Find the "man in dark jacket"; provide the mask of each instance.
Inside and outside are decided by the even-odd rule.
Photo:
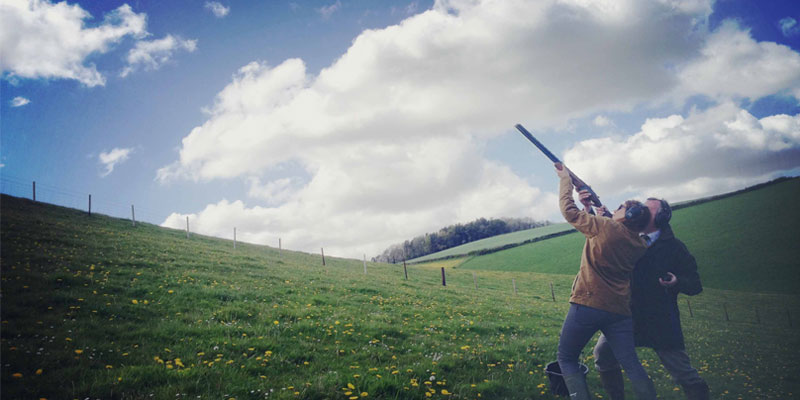
[[[631,279],[632,299],[631,305],[636,345],[653,348],[676,383],[682,385],[689,400],[709,400],[709,387],[692,366],[685,348],[677,301],[678,292],[688,295],[698,295],[702,290],[695,260],[683,243],[675,237],[669,224],[671,210],[667,201],[651,198],[646,203],[651,212],[651,220],[643,233],[649,243],[646,255],[637,262]],[[612,400],[624,400],[624,384],[620,368],[605,338],[602,334],[594,349],[595,363],[605,390]]]

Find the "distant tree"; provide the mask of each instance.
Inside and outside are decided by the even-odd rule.
[[[466,243],[502,234],[544,226],[550,223],[546,221],[536,221],[530,218],[513,218],[491,219],[480,218],[466,224],[456,224],[445,227],[436,232],[415,237],[400,244],[392,245],[378,256],[372,258],[373,261],[394,263],[401,262],[405,259],[411,259],[434,253]]]

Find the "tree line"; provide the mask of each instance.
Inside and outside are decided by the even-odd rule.
[[[549,225],[549,221],[536,221],[530,218],[512,218],[490,219],[480,218],[474,221],[464,224],[451,225],[441,229],[437,232],[418,236],[399,244],[392,245],[378,256],[372,258],[372,261],[393,263],[402,261],[406,259],[413,259],[478,240],[502,234]]]

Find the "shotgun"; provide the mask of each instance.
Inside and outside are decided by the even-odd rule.
[[[519,123],[514,126],[547,157],[554,163],[562,164],[564,163],[560,160]],[[602,207],[602,204],[599,198],[592,188],[570,170],[569,173],[574,186],[578,189],[576,191],[587,190],[591,195],[590,199],[595,207]],[[606,216],[610,216],[610,213],[606,212]]]

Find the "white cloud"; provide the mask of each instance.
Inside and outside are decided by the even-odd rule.
[[[91,87],[105,84],[105,78],[92,63],[87,64],[86,60],[91,54],[108,52],[112,46],[127,36],[142,37],[146,34],[146,14],[135,14],[130,7],[126,4],[105,15],[103,22],[95,27],[87,28],[83,22],[92,16],[78,5],[70,5],[66,2],[53,4],[46,0],[14,1],[3,0],[0,4],[0,55],[0,69],[5,77],[10,79],[19,78],[73,79]]]
[[[789,37],[794,36],[800,34],[800,27],[795,19],[790,17],[785,17],[779,21],[779,25],[784,36]]]
[[[800,167],[800,115],[776,115],[758,119],[729,101],[703,111],[694,111],[686,118],[679,115],[647,120],[639,132],[628,137],[586,140],[578,143],[565,153],[564,160],[581,178],[593,184],[595,189],[610,193],[636,192],[642,195],[670,196],[674,200],[684,200],[740,188],[743,183],[755,183],[776,172],[789,170]]]
[[[297,192],[301,183],[299,179],[291,177],[287,178],[282,178],[262,184],[260,179],[256,177],[252,177],[248,179],[250,186],[248,193],[250,197],[264,200],[271,204],[278,204],[290,200]]]
[[[218,18],[222,18],[228,15],[230,11],[230,7],[227,7],[220,3],[216,1],[207,1],[204,6],[204,7],[210,11]]]
[[[599,115],[593,120],[593,124],[598,127],[607,127],[614,126],[614,124],[612,120],[607,117],[602,115]]]
[[[20,107],[26,105],[30,103],[30,100],[26,98],[20,96],[16,96],[18,97],[13,98],[10,103],[11,107]]]
[[[308,73],[302,60],[292,58],[275,65],[255,61],[241,68],[217,96],[208,119],[182,139],[178,161],[159,169],[157,179],[164,183],[176,180],[247,179],[254,206],[241,201],[220,201],[195,215],[205,233],[227,235],[232,220],[259,220],[249,231],[269,244],[279,235],[301,250],[314,251],[322,246],[344,255],[375,254],[389,244],[452,223],[481,217],[526,216],[544,218],[556,211],[555,195],[533,187],[506,167],[484,157],[485,142],[521,123],[532,129],[563,124],[574,118],[630,109],[643,104],[701,94],[721,98],[730,92],[743,97],[793,88],[792,74],[780,64],[798,55],[787,48],[752,41],[748,33],[732,26],[709,34],[702,25],[710,12],[710,1],[460,1],[437,1],[432,9],[384,29],[363,31],[341,58],[315,76]],[[784,116],[758,120],[759,132],[752,134],[752,123],[732,102],[692,115],[649,120],[632,147],[634,161],[623,160],[625,166],[647,165],[655,154],[664,161],[682,160],[684,150],[693,155],[696,141],[706,152],[719,151],[737,160],[696,156],[715,175],[684,167],[664,181],[676,187],[706,176],[717,179],[733,176],[718,172],[750,158],[749,176],[791,166],[796,117]],[[709,85],[689,86],[713,69],[711,49],[720,49],[727,58],[744,53],[744,65],[765,88],[723,89],[721,77]],[[597,171],[591,177],[619,192],[634,187],[651,187],[648,178],[662,176],[637,168],[622,176],[629,185],[611,184],[617,169],[587,167]],[[580,144],[570,155],[589,146],[607,150],[588,158],[606,168],[620,158],[607,153],[626,140],[608,138]],[[284,163],[300,164],[307,179],[279,170]],[[772,67],[781,74],[773,83],[758,74]],[[724,47],[723,38],[738,38],[742,46]],[[728,136],[700,135],[704,126]],[[638,148],[648,140],[668,145],[660,151],[655,144]],[[746,139],[746,150],[731,145]],[[766,160],[766,155],[783,157],[781,162]],[[265,184],[255,177],[271,176]]]
[[[757,98],[783,91],[800,98],[800,55],[789,47],[770,42],[756,42],[747,30],[743,30],[734,22],[729,21],[725,23],[715,32],[709,36],[699,58],[691,60],[678,74],[681,84],[678,89],[682,96],[701,94],[718,98],[741,97]]]
[[[165,38],[149,41],[138,41],[135,46],[129,52],[127,58],[128,65],[121,71],[120,76],[125,77],[140,67],[150,70],[156,70],[162,65],[170,60],[174,52],[181,50],[192,52],[196,50],[197,40],[185,40],[168,34]]]
[[[115,148],[110,151],[106,152],[101,152],[98,158],[100,163],[104,166],[105,170],[100,176],[103,177],[108,176],[114,170],[115,166],[127,160],[132,152],[133,152],[133,148]]]
[[[317,9],[317,11],[321,14],[324,19],[327,19],[331,17],[331,15],[338,11],[341,7],[341,3],[340,0],[337,0],[336,2],[327,6],[324,6]]]

